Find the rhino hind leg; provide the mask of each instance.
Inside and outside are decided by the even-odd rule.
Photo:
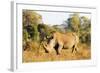
[[[74,51],[75,45],[73,45],[72,50],[72,54]]]
[[[75,50],[77,53],[77,49],[76,45],[73,45],[72,50],[72,54]]]

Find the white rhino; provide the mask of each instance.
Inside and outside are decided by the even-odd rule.
[[[65,48],[72,49],[72,54],[73,52],[78,50],[77,44],[79,43],[79,39],[77,35],[76,34],[72,32],[64,33],[57,32],[53,32],[51,37],[47,40],[49,40],[47,43],[43,44],[44,47],[46,51],[50,53],[50,51],[51,53],[53,49],[55,49],[57,54],[60,54],[62,49]]]

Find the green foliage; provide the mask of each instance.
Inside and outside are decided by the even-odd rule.
[[[28,10],[23,10],[23,24],[24,26],[29,25],[33,25],[31,24],[35,25],[33,24],[38,24],[42,22],[42,16],[35,12],[36,11]]]
[[[28,33],[28,35],[30,39],[35,41],[39,41],[39,33],[37,27],[39,25],[33,25],[35,26],[30,25],[25,27],[27,28],[26,29]]]
[[[37,28],[39,23],[43,22],[42,21],[42,16],[34,11],[30,10],[23,10],[23,27],[27,32],[29,34],[26,34],[30,37],[28,38],[34,41],[37,41],[38,43],[39,39],[39,33]]]
[[[51,26],[50,26],[46,24],[41,24],[41,28],[44,33],[48,36],[50,36],[52,31],[56,31],[56,29]]]
[[[91,41],[91,20],[87,18],[89,17],[81,16],[83,17],[79,16],[79,14],[75,13],[77,14],[73,14],[68,18],[69,19],[64,22],[68,23],[68,26],[66,31],[70,31],[75,32],[77,33],[80,39],[80,42],[85,43],[90,43]]]
[[[77,13],[73,14],[72,14],[68,20],[68,25],[70,29],[76,32],[78,32],[80,24],[80,19],[79,14],[75,14]]]
[[[33,40],[38,41],[39,41],[39,33],[37,27],[39,25],[36,25],[32,26],[34,30],[33,33],[34,36],[32,36]]]
[[[82,16],[81,19],[82,20],[83,20],[82,24],[81,22],[80,33],[81,42],[84,42],[92,44],[90,43],[91,41],[91,20],[84,16]]]
[[[29,37],[28,33],[26,29],[23,29],[23,41],[27,41],[28,37]]]
[[[65,32],[61,30],[64,30],[66,29],[64,29],[60,30],[62,29],[57,28],[57,26],[55,25],[51,28],[53,28],[53,31],[57,31],[62,33]]]

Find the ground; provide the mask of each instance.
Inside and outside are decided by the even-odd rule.
[[[71,50],[72,49],[62,49],[60,56],[59,54],[58,56],[54,50],[52,53],[45,53],[45,51],[43,49],[38,52],[31,51],[29,50],[23,51],[22,57],[23,55],[23,61],[24,63],[33,62],[39,62],[52,61],[62,61],[75,60],[84,60],[91,59],[91,47],[90,49],[89,45],[83,44],[79,44],[78,48],[79,46],[79,48],[78,52],[76,52],[72,53]]]

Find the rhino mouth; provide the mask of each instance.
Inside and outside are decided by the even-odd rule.
[[[59,48],[59,44],[57,42],[53,48],[55,49],[57,55],[59,55],[58,48]],[[48,44],[46,43],[44,44],[43,45],[43,46],[45,50],[46,53],[49,53],[48,46],[47,48]]]

